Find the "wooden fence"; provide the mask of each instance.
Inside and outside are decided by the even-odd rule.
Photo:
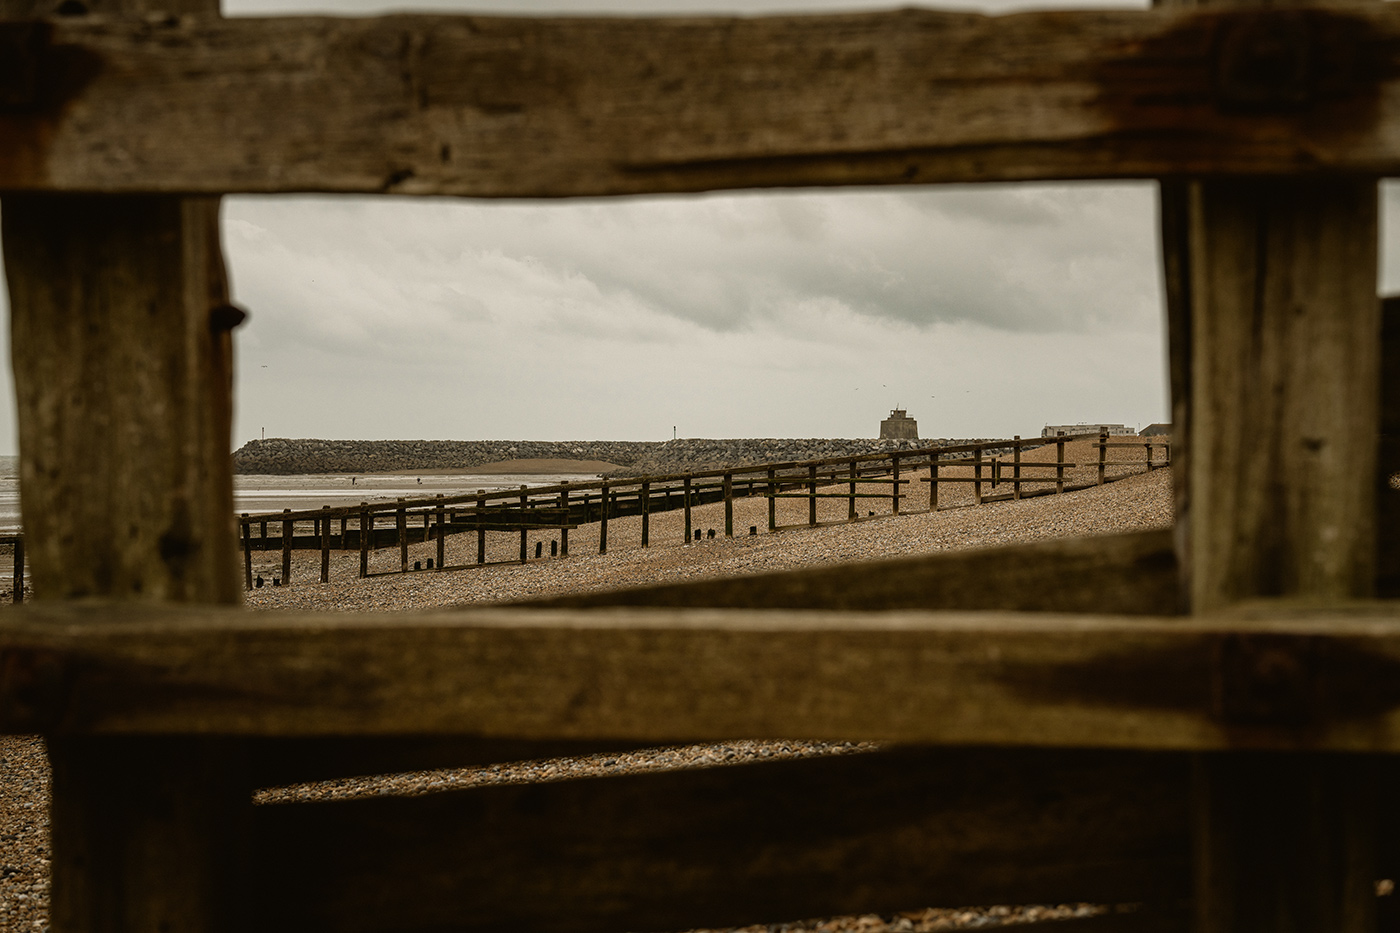
[[[1028,12],[1002,16],[912,9],[864,14],[718,17],[220,17],[216,0],[0,0],[0,187],[27,551],[35,600],[0,619],[0,729],[45,734],[52,771],[52,927],[56,933],[243,930],[530,930],[541,933],[685,930],[944,906],[1081,902],[1133,906],[1078,923],[1081,929],[1264,933],[1394,929],[1400,861],[1394,786],[1400,767],[1400,605],[1374,594],[1397,540],[1394,495],[1378,480],[1400,470],[1400,369],[1378,303],[1378,177],[1400,175],[1400,5],[1161,1],[1156,9]],[[945,555],[942,578],[962,581],[956,599],[865,591],[859,601],[804,603],[811,575],[763,583],[786,600],[721,609],[488,609],[393,615],[242,612],[229,459],[234,327],[217,222],[221,194],[307,192],[548,198],[804,186],[1158,178],[1174,432],[1175,530],[1018,550],[1019,575],[980,575],[986,555]],[[736,738],[862,739],[892,744],[868,755],[454,791],[409,798],[253,807],[251,789],[273,783]],[[1147,619],[1104,612],[1125,602],[1162,607]]]
[[[650,515],[683,509],[682,542],[692,541],[692,508],[724,502],[724,536],[734,537],[734,500],[759,496],[768,499],[767,532],[861,521],[876,514],[857,506],[870,500],[888,501],[891,515],[939,510],[941,485],[963,483],[972,486],[974,504],[1062,493],[1105,484],[1107,467],[1130,465],[1152,469],[1170,464],[1170,443],[1167,439],[1113,440],[1101,432],[1095,445],[1097,460],[1086,464],[1066,461],[1065,444],[1094,435],[1003,440],[665,474],[397,500],[391,503],[362,502],[358,505],[239,516],[246,588],[262,585],[253,568],[253,551],[281,550],[282,562],[277,584],[291,583],[294,550],[320,550],[320,582],[329,582],[331,551],[359,550],[361,578],[425,571],[448,571],[530,561],[528,536],[531,531],[558,530],[559,557],[570,555],[569,530],[598,522],[598,553],[607,553],[609,521],[625,517],[641,516],[641,547],[651,546]],[[475,564],[447,564],[446,538],[466,533],[478,535]],[[519,556],[514,561],[487,561],[487,533],[519,534]],[[778,525],[776,503],[781,498],[807,499],[808,521],[799,525]],[[845,499],[848,507],[842,522],[818,522],[818,500]],[[398,570],[371,572],[371,552],[397,546],[400,558]],[[1055,462],[1023,462],[1023,449],[1055,445]],[[1097,465],[1096,482],[1066,483],[1065,470]],[[436,557],[410,562],[410,544],[437,542]],[[1142,448],[1144,460],[1109,459],[1108,452],[1117,448]],[[926,499],[904,490],[915,482],[926,486]],[[953,467],[971,468],[971,476],[950,476],[943,471]],[[861,491],[868,486],[888,486],[888,492]]]

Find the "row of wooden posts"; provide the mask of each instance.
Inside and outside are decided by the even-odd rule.
[[[848,500],[846,523],[860,521],[857,499],[889,499],[891,514],[910,514],[903,488],[913,482],[928,483],[927,506],[914,511],[938,511],[940,484],[971,483],[974,504],[1070,491],[1106,483],[1106,467],[1140,464],[1144,461],[1109,459],[1111,449],[1144,447],[1147,470],[1170,464],[1170,444],[1165,438],[1115,441],[1100,431],[1095,464],[1067,463],[1064,444],[1090,435],[986,441],[978,443],[660,475],[488,492],[414,499],[401,498],[390,504],[361,503],[355,506],[239,516],[246,588],[254,588],[253,550],[282,550],[281,583],[291,582],[293,549],[320,549],[320,582],[329,582],[330,551],[359,548],[361,578],[426,570],[451,571],[518,561],[487,562],[487,531],[519,534],[518,564],[529,562],[529,531],[558,530],[557,553],[569,555],[569,530],[595,521],[599,523],[599,553],[607,553],[609,519],[641,515],[641,547],[649,547],[651,513],[684,509],[683,542],[693,541],[692,507],[724,501],[724,535],[734,536],[733,501],[758,495],[768,499],[768,532],[819,525],[816,506],[822,497]],[[448,535],[471,532],[477,535],[476,563],[447,566],[445,542]],[[778,526],[776,504],[779,498],[806,498],[809,504],[806,524]],[[397,545],[401,560],[398,570],[370,572],[370,552]],[[1022,450],[1052,443],[1058,448],[1055,462],[1023,462]],[[1096,483],[1066,485],[1065,469],[1097,465]],[[409,545],[437,540],[436,557],[410,566]],[[939,471],[951,467],[972,467],[972,476],[950,477]],[[312,522],[312,534],[298,539],[295,533],[297,522]],[[890,492],[860,492],[858,485],[888,485]],[[818,488],[845,483],[848,490],[821,492]],[[269,538],[267,527],[281,523],[281,535]],[[907,474],[923,470],[928,474],[912,481]],[[383,518],[392,518],[392,527],[376,527]],[[1010,492],[983,492],[1007,484]],[[1153,461],[1154,450],[1162,451],[1165,459]]]

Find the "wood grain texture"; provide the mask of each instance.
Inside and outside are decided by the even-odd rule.
[[[20,447],[21,502],[37,600],[56,602],[87,596],[133,602],[240,602],[235,556],[230,457],[232,362],[231,330],[244,315],[229,304],[215,198],[96,197],[6,196],[0,217],[8,285]],[[238,744],[215,739],[170,737],[112,740],[86,736],[49,737],[48,752],[53,771],[51,916],[55,930],[84,933],[154,930],[216,933],[245,927],[239,896],[248,802]],[[0,17],[33,13],[26,0],[0,0]],[[116,12],[141,13],[142,0],[111,0],[101,5]],[[5,135],[3,163],[24,147]],[[210,3],[193,0],[169,8],[210,10]],[[6,49],[6,75],[16,67],[13,47]],[[5,103],[19,104],[10,85]]]
[[[501,739],[665,742],[749,738],[866,739],[921,743],[1176,749],[1273,748],[1392,752],[1400,749],[1400,619],[1389,603],[1365,603],[1350,611],[1265,607],[1208,619],[902,611],[867,613],[701,610],[483,610],[383,618],[112,606],[16,608],[0,626],[0,729],[11,732],[304,736],[437,734]]]
[[[1375,291],[1377,252],[1377,189],[1374,181],[1286,182],[1221,180],[1195,183],[1191,192],[1192,424],[1189,450],[1192,604],[1199,611],[1258,596],[1294,595],[1320,599],[1347,599],[1371,593],[1374,574],[1376,437],[1379,413],[1380,317]]]
[[[13,196],[5,198],[2,217],[19,422],[21,503],[36,598],[44,599],[87,596],[240,602],[229,457],[230,375],[227,362],[227,331],[212,330],[210,310],[226,302],[223,265],[217,249],[217,201],[153,197],[94,199]]]
[[[1187,810],[1189,768],[1184,756],[1000,750],[909,750],[832,758],[442,793],[424,797],[258,807],[253,853],[263,900],[253,908],[269,929],[371,931],[527,929],[555,933],[682,929],[788,921],[814,916],[986,903],[1171,901],[1184,898],[1189,888]]]
[[[1256,14],[1204,11],[1033,12],[998,17],[913,10],[868,14],[729,18],[567,19],[470,16],[396,16],[368,19],[57,18],[35,34],[10,32],[17,49],[38,35],[42,48],[24,63],[0,120],[0,191],[222,192],[332,191],[485,196],[574,196],[802,185],[888,184],[1228,173],[1400,172],[1400,138],[1390,128],[1400,114],[1400,13],[1379,6]],[[1270,86],[1269,48],[1285,48],[1283,87]],[[1313,63],[1290,73],[1287,61]]]
[[[1178,584],[1171,532],[1163,531],[1073,539],[832,566],[525,601],[519,604],[542,607],[663,606],[702,608],[882,610],[897,609],[962,609],[1165,615],[1176,612]]]

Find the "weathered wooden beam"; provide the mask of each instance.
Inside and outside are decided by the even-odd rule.
[[[50,196],[6,196],[0,217],[9,294],[20,447],[21,504],[37,599],[55,603],[88,596],[145,604],[239,602],[229,447],[232,368],[230,331],[244,315],[229,305],[215,198]],[[206,737],[165,737],[115,741],[89,736],[51,737],[47,752],[53,769],[51,918],[54,930],[81,933],[163,930],[208,933],[247,928],[240,908],[242,830],[250,807],[237,744]],[[26,52],[12,47],[6,26],[0,70],[26,84]],[[18,151],[4,117],[0,161],[8,165]],[[31,13],[27,0],[0,0],[0,16]],[[176,0],[163,10],[210,9],[208,0]],[[0,92],[3,108],[22,103],[9,82]],[[140,13],[141,0],[112,0],[108,7]]]
[[[532,600],[522,605],[562,608],[614,606],[872,610],[903,609],[961,609],[1164,615],[1175,612],[1177,593],[1176,563],[1170,531],[1073,539],[832,566]]]
[[[121,596],[144,599],[190,599],[211,593],[220,601],[239,602],[230,464],[227,459],[231,372],[227,360],[230,321],[217,236],[217,201],[158,198],[87,199],[16,196],[4,200],[3,229],[19,421],[21,502],[34,589],[38,597]],[[170,336],[153,346],[152,329]]]
[[[1256,748],[1400,752],[1400,614],[1387,603],[1365,603],[1345,612],[1264,606],[1255,613],[1203,619],[903,611],[867,613],[652,609],[569,611],[501,609],[372,618],[338,614],[256,614],[216,609],[38,605],[14,608],[0,627],[0,731],[129,734],[322,735],[452,734],[506,739],[664,742],[737,738],[865,739],[925,743],[1181,749]]]
[[[1259,596],[1294,595],[1320,599],[1348,599],[1371,593],[1374,573],[1376,436],[1379,417],[1380,315],[1376,292],[1378,194],[1374,180],[1317,182],[1217,181],[1193,183],[1190,193],[1192,392],[1190,452],[1191,594],[1193,608],[1208,609]]]
[[[992,750],[911,750],[511,787],[477,788],[418,797],[258,807],[251,862],[260,870],[248,905],[263,927],[279,930],[535,930],[544,933],[603,933],[610,930],[669,930],[789,921],[818,916],[991,903],[1178,902],[1189,896],[1188,761],[1180,755]]]
[[[0,41],[12,61],[0,99],[0,191],[215,192],[325,191],[484,196],[574,196],[803,185],[886,184],[1209,174],[1400,173],[1400,138],[1387,129],[1400,117],[1400,11],[1327,7],[1266,12],[1174,11],[1029,12],[999,17],[915,10],[801,17],[604,19],[396,16],[373,19],[284,18],[266,19],[60,17],[43,23],[5,25]]]
[[[1378,192],[1373,178],[1326,180],[1207,179],[1163,186],[1163,217],[1176,436],[1179,440],[1178,515],[1185,598],[1197,613],[1264,596],[1287,595],[1325,604],[1372,594],[1375,569],[1375,485],[1381,334],[1376,284]],[[1202,755],[1197,762],[1193,806],[1196,933],[1261,933],[1312,928],[1365,933],[1376,929],[1376,781],[1370,763],[1339,757]],[[1267,7],[1276,25],[1220,46],[1220,86],[1248,87],[1254,99],[1280,101],[1310,82],[1304,76],[1320,59],[1296,54],[1307,14],[1285,0],[1178,0],[1179,5],[1233,10],[1249,18]],[[1307,675],[1277,668],[1281,682]],[[1364,51],[1350,66],[1369,67]]]

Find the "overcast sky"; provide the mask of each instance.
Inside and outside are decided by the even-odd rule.
[[[661,439],[679,437],[873,436],[890,407],[905,406],[925,437],[1032,435],[1048,422],[1162,422],[1168,418],[1154,184],[1122,183],[901,188],[540,202],[348,197],[231,197],[224,200],[223,223],[235,299],[252,313],[239,335],[234,447],[260,437],[527,439]],[[890,3],[810,0],[690,0],[664,6],[652,0],[425,0],[399,6],[370,0],[231,0],[227,15],[315,12],[362,14],[397,8],[530,12],[758,12],[773,10],[886,8]],[[14,452],[12,394],[7,380],[0,401],[0,453]],[[1400,288],[1400,256],[1386,238],[1382,287]],[[942,5],[1001,10],[1048,4],[968,2]],[[1387,189],[1385,215],[1400,217],[1400,198]]]

